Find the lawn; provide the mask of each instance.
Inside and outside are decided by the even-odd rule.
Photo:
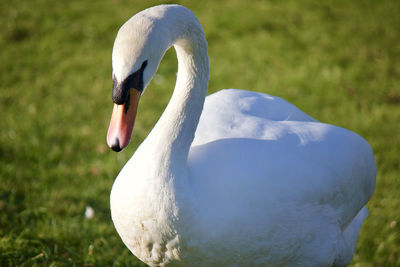
[[[0,130],[0,266],[143,266],[123,245],[112,224],[109,208],[109,194],[114,178],[158,119],[172,92],[177,65],[174,50],[168,51],[156,76],[142,98],[131,144],[121,153],[112,152],[106,145],[105,137],[112,108],[111,51],[118,28],[131,16],[142,9],[168,1],[99,1],[1,0],[0,5]],[[400,33],[400,1],[345,0],[331,1],[277,1],[204,0],[200,1],[176,1],[193,10],[202,24],[208,40],[211,71],[209,93],[225,88],[237,88],[269,93],[287,99],[318,120],[350,129],[362,135],[371,145],[374,151],[378,168],[376,192],[368,205],[370,215],[362,228],[352,266],[400,266]],[[86,219],[85,211],[88,206],[94,209],[94,216]]]

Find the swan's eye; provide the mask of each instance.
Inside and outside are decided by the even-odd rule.
[[[132,88],[137,90],[142,93],[143,89],[143,72],[147,65],[147,60],[145,60],[142,64],[140,69],[135,72],[131,74],[121,82],[118,82],[115,77],[114,75],[113,80],[113,89],[112,96],[113,102],[117,104],[121,104],[126,103],[127,100],[129,96],[129,90]]]
[[[144,70],[147,65],[148,61],[146,60],[142,63],[141,69],[143,72]]]

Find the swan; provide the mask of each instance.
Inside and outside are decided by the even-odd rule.
[[[359,230],[368,213],[365,207],[375,188],[376,167],[372,149],[362,137],[346,129],[319,122],[279,97],[243,90],[223,90],[206,97],[209,75],[207,44],[201,25],[192,11],[178,5],[161,5],[149,8],[133,16],[119,30],[112,50],[113,84],[112,98],[114,105],[106,141],[114,151],[120,151],[129,143],[139,100],[156,71],[166,50],[174,46],[178,60],[177,80],[171,99],[156,125],[123,168],[114,182],[110,197],[111,214],[114,225],[123,242],[134,255],[149,266],[345,266],[352,259]]]

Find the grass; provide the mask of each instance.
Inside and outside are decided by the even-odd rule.
[[[168,101],[175,78],[176,62],[174,50],[169,51],[161,65],[158,74],[142,99],[131,145],[123,152],[117,154],[106,148],[105,137],[111,112],[111,50],[117,30],[131,15],[143,9],[167,1],[80,1],[0,1],[0,87],[0,266],[144,266],[124,247],[112,225],[109,209],[109,193],[114,179],[124,164],[155,123]],[[352,266],[400,266],[400,166],[400,36],[398,31],[400,7],[400,1],[310,1],[273,1],[204,1],[177,1],[193,10],[203,25],[209,44],[211,72],[209,93],[225,88],[240,88],[278,95],[292,102],[318,120],[351,129],[367,139],[375,152],[378,168],[376,193],[368,204],[370,215],[362,228]],[[84,215],[86,206],[92,206],[96,213],[92,219],[86,219]]]

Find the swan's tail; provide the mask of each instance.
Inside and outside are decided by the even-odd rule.
[[[333,266],[345,266],[349,264],[353,257],[354,252],[356,245],[357,239],[363,222],[368,215],[368,211],[364,206],[354,218],[352,221],[342,233],[342,237],[340,241],[336,257]]]

